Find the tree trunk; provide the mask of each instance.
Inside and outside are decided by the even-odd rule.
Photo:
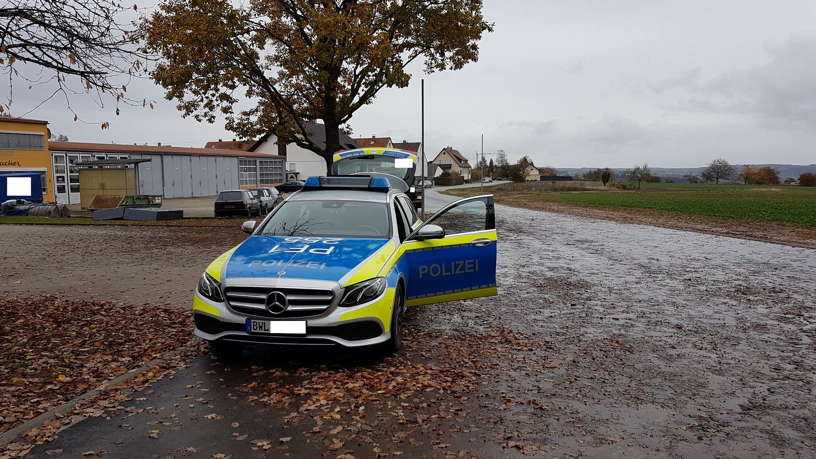
[[[326,145],[325,150],[322,156],[326,162],[327,166],[327,175],[330,174],[333,161],[333,156],[335,152],[341,150],[339,139],[340,132],[338,123],[335,121],[331,121],[324,119],[324,123],[326,140]]]

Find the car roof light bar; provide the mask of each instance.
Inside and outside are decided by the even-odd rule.
[[[315,176],[309,177],[306,181],[303,188],[305,190],[310,189],[315,190],[332,188],[333,189],[362,189],[374,191],[387,191],[391,188],[387,179],[382,177],[373,177],[366,175],[355,175],[353,176],[323,176],[319,177]]]

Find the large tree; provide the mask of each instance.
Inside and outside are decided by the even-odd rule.
[[[38,91],[38,97],[43,101],[61,93],[66,99],[70,110],[70,96],[79,93],[92,93],[103,106],[107,95],[115,100],[118,115],[118,103],[143,104],[148,102],[127,96],[127,86],[131,78],[144,70],[144,61],[135,48],[138,35],[132,21],[135,17],[135,6],[125,7],[111,0],[7,0],[0,11],[0,71],[8,76],[9,84],[5,108],[10,108],[13,100],[13,83],[20,80],[25,86]],[[108,123],[102,123],[104,129]]]
[[[165,0],[157,11],[143,23],[147,39],[147,50],[164,57],[151,76],[166,89],[166,98],[176,101],[183,114],[201,121],[214,122],[219,113],[227,118],[226,128],[247,139],[271,132],[283,142],[292,143],[321,155],[329,166],[334,152],[340,149],[339,135],[357,110],[373,101],[377,93],[385,87],[406,87],[411,79],[405,67],[418,59],[424,59],[425,73],[459,68],[478,59],[478,43],[483,33],[492,31],[492,25],[483,19],[481,0],[253,0],[241,4],[224,0]],[[310,135],[308,121],[323,120],[326,138],[325,146],[316,143]],[[249,100],[253,107],[243,109],[235,108],[242,98]]]
[[[716,159],[709,164],[703,173],[707,177],[715,181],[715,184],[718,184],[720,180],[732,180],[737,174],[736,168],[729,163],[724,159]]]

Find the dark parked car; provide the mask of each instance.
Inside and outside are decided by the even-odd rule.
[[[252,193],[246,190],[233,190],[229,191],[224,191],[220,192],[216,200],[214,209],[216,217],[220,216],[235,215],[244,215],[249,216],[261,214],[261,205],[259,200],[254,197]]]
[[[283,184],[276,187],[279,192],[284,193],[289,193],[301,190],[305,182],[301,181],[288,181]]]
[[[254,197],[260,201],[261,209],[261,213],[265,214],[274,209],[282,199],[279,192],[273,188],[251,188],[246,190],[253,194]]]

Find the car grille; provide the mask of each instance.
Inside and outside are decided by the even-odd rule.
[[[226,300],[231,309],[239,313],[255,316],[271,318],[292,318],[316,316],[322,314],[331,306],[334,296],[331,290],[277,288],[232,287],[225,289]],[[273,292],[282,292],[288,299],[288,308],[282,313],[274,314],[267,309],[266,303],[268,295]]]

